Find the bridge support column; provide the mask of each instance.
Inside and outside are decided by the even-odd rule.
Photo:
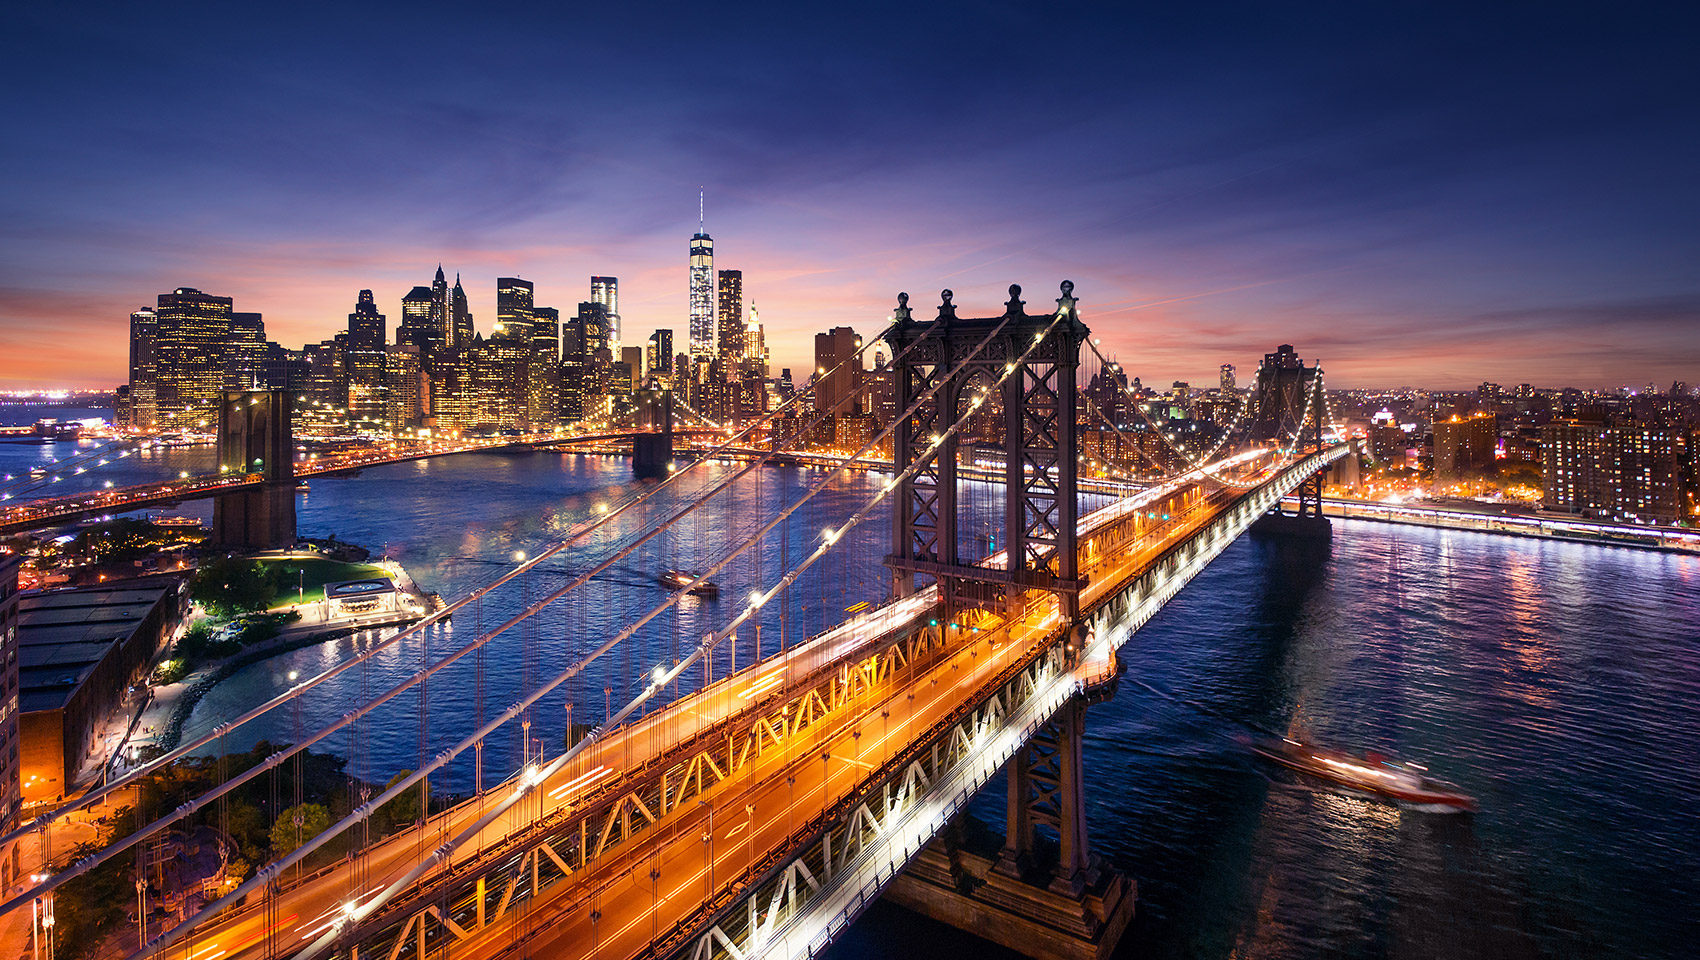
[[[234,476],[258,474],[264,478],[261,485],[214,499],[213,538],[215,545],[232,548],[270,549],[292,545],[297,539],[290,396],[287,391],[225,391],[221,398],[218,421],[219,464],[221,473]]]
[[[1135,882],[1090,854],[1086,827],[1081,746],[1086,700],[1076,699],[1064,707],[1008,765],[1008,824],[1001,850],[987,828],[966,817],[928,845],[886,892],[887,899],[912,910],[1027,955],[1046,960],[1098,960],[1111,954],[1133,916],[1137,897]],[[1055,850],[1037,836],[1041,825],[1057,831]]]
[[[651,378],[637,393],[640,407],[638,430],[654,430],[650,433],[640,432],[633,437],[633,472],[636,479],[664,479],[668,474],[673,458],[672,399],[671,390],[661,386],[655,378]]]

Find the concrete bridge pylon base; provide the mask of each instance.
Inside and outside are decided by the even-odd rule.
[[[947,834],[925,847],[884,894],[888,901],[1015,951],[1042,960],[1100,960],[1111,955],[1134,915],[1138,889],[1134,881],[1097,861],[1085,874],[1077,892],[1053,882],[1038,886],[998,868],[1000,861],[968,851]]]

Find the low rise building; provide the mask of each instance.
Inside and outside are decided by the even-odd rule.
[[[158,581],[27,594],[19,599],[17,627],[22,796],[27,802],[64,796],[83,761],[96,752],[103,723],[123,702],[130,687],[143,680],[150,663],[187,611],[187,583],[172,577]]]

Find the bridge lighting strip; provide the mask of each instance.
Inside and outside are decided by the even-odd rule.
[[[618,727],[652,697],[731,634],[760,608],[759,602],[745,607],[728,625],[703,637],[687,656],[668,668],[658,665],[650,683],[612,717],[544,767],[534,766],[521,778],[517,787],[474,824],[436,849],[367,904],[351,912],[339,926],[297,953],[294,960],[310,960],[332,945],[343,929],[368,917],[434,867],[451,862],[453,853],[558,771],[610,729]],[[183,930],[224,907],[226,903],[258,888],[288,867],[513,718],[630,636],[688,594],[688,587],[678,591],[588,655],[455,746],[441,752],[433,760],[281,860],[269,866],[232,892],[166,933],[131,958],[137,958],[178,938]],[[840,529],[830,530],[822,545],[762,596],[771,598],[824,555],[839,536],[856,525],[895,488],[896,484],[934,458],[940,444],[960,430],[978,408],[978,401],[918,458],[877,492]],[[977,346],[876,436],[850,457],[857,460],[881,442],[957,376],[1010,323],[1007,315]],[[692,582],[712,576],[754,545],[833,481],[847,466],[841,465],[828,472],[802,496]],[[1060,308],[1050,323],[998,379],[999,384],[1017,369],[1066,315]]]
[[[627,501],[515,567],[501,577],[349,659],[222,724],[197,739],[132,770],[129,774],[0,837],[0,846],[80,810],[204,746],[415,635],[526,572],[661,492],[696,466],[732,446],[781,413],[806,399],[815,389],[814,383],[686,467],[662,479],[660,483]],[[771,451],[720,483],[668,520],[594,568],[489,632],[315,733],[140,829],[85,858],[0,905],[1,914],[64,884],[262,773],[281,764],[285,759],[343,729],[546,607],[640,547],[669,526],[700,507],[721,490],[763,464],[778,451]],[[889,333],[894,322],[832,370],[856,361]],[[814,423],[855,397],[853,392],[829,410],[816,412]]]

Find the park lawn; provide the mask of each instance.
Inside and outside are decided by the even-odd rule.
[[[374,564],[350,563],[324,558],[285,558],[280,559],[261,559],[261,563],[279,570],[278,593],[273,609],[323,600],[325,584],[354,580],[381,578],[392,579],[392,573]],[[298,587],[303,587],[305,592],[298,593]]]

